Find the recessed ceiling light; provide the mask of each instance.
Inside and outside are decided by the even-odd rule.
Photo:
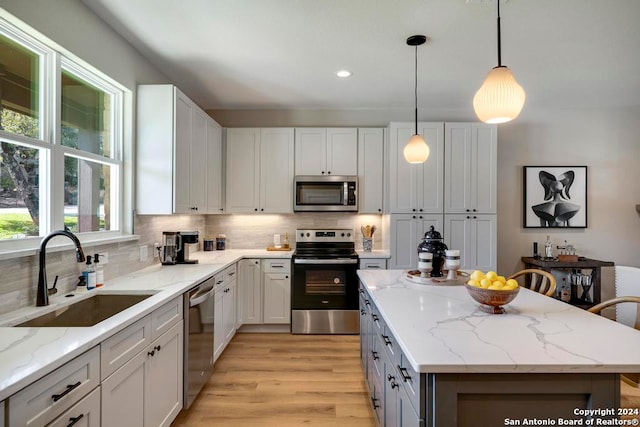
[[[343,78],[352,76],[352,72],[351,72],[347,70],[339,70],[341,71],[337,71],[336,74],[338,77],[342,77]]]

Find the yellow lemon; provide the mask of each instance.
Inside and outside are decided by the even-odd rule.
[[[474,280],[480,280],[485,277],[483,272],[479,270],[474,270],[470,277],[470,278]]]
[[[496,280],[498,276],[496,272],[494,271],[488,271],[486,274],[486,278],[492,281],[494,281]]]
[[[504,276],[501,275],[497,277],[497,280],[503,283],[506,283],[506,279],[505,276]]]
[[[509,284],[505,284],[502,289],[505,290],[513,290],[517,288],[517,284],[515,285]]]
[[[501,282],[497,281],[496,281],[487,288],[487,289],[492,290],[503,290],[503,286]]]
[[[511,286],[514,288],[518,287],[519,286],[517,281],[514,279],[510,279],[506,281],[506,285]]]
[[[480,287],[480,282],[477,280],[472,280],[474,279],[470,280],[466,283],[468,284],[476,287]]]
[[[485,278],[480,281],[481,288],[490,288],[488,287],[492,285],[492,283],[489,279]]]

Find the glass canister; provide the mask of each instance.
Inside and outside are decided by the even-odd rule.
[[[226,236],[223,234],[218,234],[220,235],[216,236],[216,250],[225,250],[226,244]]]
[[[429,277],[442,277],[442,267],[445,257],[445,252],[448,248],[439,232],[435,230],[434,226],[430,226],[430,229],[425,234],[422,242],[419,244],[417,249],[418,253],[424,252],[428,252],[432,254],[432,269]]]

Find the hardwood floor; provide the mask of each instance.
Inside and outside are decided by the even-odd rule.
[[[359,358],[359,335],[306,335],[241,333],[236,335],[217,362],[212,377],[188,411],[183,411],[174,422],[172,426],[294,426],[375,426]]]

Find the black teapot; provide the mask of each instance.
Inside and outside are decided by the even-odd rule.
[[[417,249],[418,253],[425,252],[432,253],[432,270],[430,274],[431,277],[442,277],[442,267],[445,257],[445,251],[448,249],[440,233],[434,229],[434,226],[430,226],[430,229],[425,234],[422,242],[419,244]]]

